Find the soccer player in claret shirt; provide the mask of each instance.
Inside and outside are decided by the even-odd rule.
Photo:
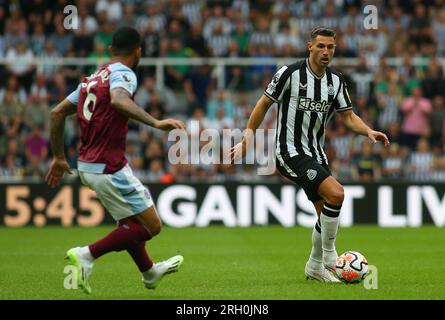
[[[241,142],[231,150],[231,159],[238,159],[245,156],[247,147],[253,142],[254,133],[263,120],[270,105],[275,102],[279,105],[277,120],[276,150],[275,150],[277,170],[285,177],[302,188],[315,207],[318,217],[312,233],[312,250],[305,267],[306,278],[325,282],[340,282],[335,276],[335,267],[337,256],[335,243],[339,222],[339,217],[344,197],[344,190],[341,184],[331,175],[324,147],[326,125],[335,113],[341,116],[347,128],[357,134],[367,136],[373,144],[379,139],[386,146],[390,145],[388,139],[384,133],[372,130],[353,112],[347,86],[342,74],[328,67],[334,55],[336,35],[334,31],[327,28],[320,27],[312,29],[308,44],[309,58],[279,69],[257,103],[249,119]]]
[[[78,171],[83,184],[96,191],[98,197],[103,205],[118,223],[117,227],[105,237],[87,246],[69,249],[66,258],[69,264],[77,267],[78,284],[85,292],[90,293],[91,289],[88,279],[91,274],[94,260],[110,252],[127,250],[142,274],[142,280],[147,289],[154,289],[164,275],[178,271],[183,262],[183,257],[178,255],[159,263],[154,263],[146,252],[145,243],[161,231],[161,223],[149,192],[133,174],[124,155],[129,117],[152,127],[166,131],[186,128],[182,122],[174,119],[157,120],[136,105],[132,100],[138,84],[134,71],[141,56],[141,37],[134,28],[124,27],[114,32],[110,49],[111,61],[101,67],[93,74],[83,79],[76,90],[54,108],[51,113],[51,145],[54,156],[46,180],[50,187],[59,186],[65,172],[72,173],[64,155],[64,125],[66,117],[77,113],[81,136],[81,143],[78,160]]]

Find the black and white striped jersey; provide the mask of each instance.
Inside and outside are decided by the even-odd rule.
[[[322,76],[318,76],[311,70],[308,59],[280,68],[273,77],[263,94],[279,104],[277,120],[276,153],[277,158],[283,166],[285,161],[291,157],[304,154],[314,158],[321,164],[328,164],[328,160],[324,149],[326,125],[336,111],[340,112],[353,109],[345,82],[342,74],[333,70],[328,67]]]

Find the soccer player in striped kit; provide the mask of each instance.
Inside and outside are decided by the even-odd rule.
[[[341,116],[347,128],[357,134],[367,136],[372,144],[380,140],[387,147],[390,142],[384,133],[372,130],[353,112],[347,86],[342,74],[328,67],[334,55],[336,43],[336,34],[332,29],[321,27],[313,28],[308,44],[309,58],[279,69],[257,103],[249,119],[241,142],[231,150],[232,160],[245,156],[247,148],[253,141],[254,133],[261,123],[270,105],[275,102],[278,106],[276,145],[276,167],[279,172],[304,190],[309,200],[314,203],[318,218],[312,234],[312,249],[305,267],[306,278],[324,282],[340,282],[334,275],[337,256],[335,245],[341,209],[344,197],[344,187],[331,175],[324,147],[326,125],[336,112]]]

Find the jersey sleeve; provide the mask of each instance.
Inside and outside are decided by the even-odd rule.
[[[283,93],[289,88],[290,78],[290,73],[285,71],[288,70],[288,66],[284,66],[276,72],[268,86],[264,92],[264,96],[265,95],[277,103],[281,102],[283,97]]]
[[[78,104],[80,88],[80,84],[79,84],[75,91],[68,95],[66,99],[72,103],[73,105],[77,105]]]
[[[110,77],[110,90],[119,87],[126,89],[132,96],[135,92],[137,87],[137,80],[136,76],[133,71],[132,71],[128,69],[119,69],[111,72]]]
[[[347,85],[343,77],[341,77],[341,82],[338,94],[337,95],[335,106],[337,112],[340,112],[353,109],[352,108],[352,104],[347,87]]]

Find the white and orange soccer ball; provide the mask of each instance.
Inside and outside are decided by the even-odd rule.
[[[365,257],[361,253],[353,251],[347,251],[341,255],[337,258],[336,267],[336,272],[338,277],[342,280],[349,283],[357,283],[363,280],[366,276],[368,272],[368,263]]]

